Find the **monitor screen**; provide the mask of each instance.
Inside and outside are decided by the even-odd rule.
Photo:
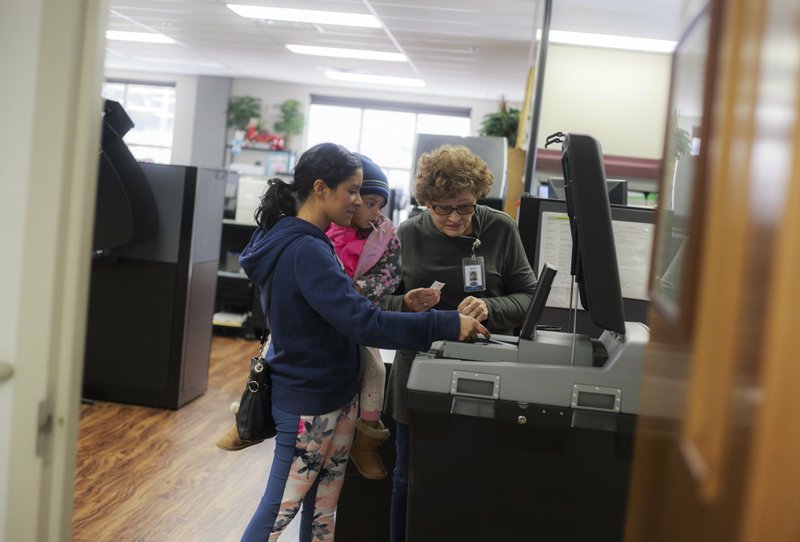
[[[537,285],[520,331],[520,338],[533,341],[536,327],[539,322],[544,311],[547,299],[550,293],[554,277],[557,273],[557,269],[549,263],[544,263]]]
[[[565,182],[567,208],[572,236],[572,261],[571,270],[577,284],[581,302],[590,314],[593,322],[604,329],[625,333],[625,328],[621,289],[602,152],[599,142],[590,136],[579,134],[567,134],[562,141],[562,166]]]
[[[474,136],[466,137],[421,133],[416,136],[411,167],[411,180],[412,188],[411,192],[413,195],[413,181],[420,156],[444,144],[465,146],[485,161],[494,178],[490,193],[486,198],[504,199],[506,194],[506,184],[508,165],[508,147],[507,140],[502,137]]]
[[[552,177],[547,179],[547,197],[552,199],[566,200],[565,187],[565,183],[563,178]]]
[[[599,143],[591,136],[571,133],[561,137],[562,149],[561,160],[565,183],[567,211],[572,241],[570,273],[575,277],[580,301],[590,315],[593,322],[601,328],[621,333],[625,333],[625,321],[619,273],[602,151]]]
[[[549,188],[546,183],[542,182],[541,181],[538,187],[537,196],[540,198],[545,198],[545,199],[549,197]]]

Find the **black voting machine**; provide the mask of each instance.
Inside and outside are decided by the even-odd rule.
[[[85,398],[176,409],[204,392],[207,384],[214,298],[219,255],[220,232],[226,172],[194,167],[137,163],[122,139],[134,124],[118,103],[106,100],[104,110],[102,144],[100,159],[87,329],[83,392]]]
[[[505,345],[438,342],[429,353],[419,355],[408,380],[411,450],[407,540],[417,542],[473,542],[491,540],[620,541],[622,537],[644,349],[649,336],[646,326],[625,319],[600,144],[587,135],[568,134],[562,138],[562,157],[574,250],[571,269],[558,269],[558,273],[575,275],[579,294],[593,324],[603,329],[600,337],[536,329],[530,337],[493,336]]]

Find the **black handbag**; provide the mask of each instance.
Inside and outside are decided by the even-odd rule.
[[[271,382],[269,365],[265,362],[266,348],[266,339],[268,332],[266,328],[262,336],[258,355],[251,358],[250,371],[245,389],[241,397],[236,415],[236,424],[239,437],[242,441],[257,442],[274,437],[276,433],[275,423],[271,410]]]
[[[261,336],[258,354],[251,358],[248,380],[235,414],[237,431],[241,441],[255,443],[274,437],[276,433],[275,423],[271,410],[272,405],[271,396],[272,389],[269,366],[266,362],[267,344],[267,339],[270,333],[269,328],[269,307],[265,311],[265,325]],[[268,303],[272,287],[272,274],[270,274],[267,301]]]

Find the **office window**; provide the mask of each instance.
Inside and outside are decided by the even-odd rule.
[[[358,151],[360,139],[360,129],[363,110],[356,108],[334,106],[328,105],[312,104],[309,113],[309,128],[308,143],[309,147],[322,142],[333,142],[338,143],[353,151]]]
[[[313,96],[309,112],[308,147],[327,141],[339,143],[350,150],[367,155],[379,165],[387,175],[391,187],[402,192],[407,199],[410,184],[414,142],[417,133],[465,136],[470,135],[470,118],[471,110],[467,109],[317,96]]]
[[[102,94],[104,98],[119,102],[134,123],[134,127],[124,137],[125,142],[137,160],[167,164],[171,163],[175,113],[175,87],[169,85],[136,83],[121,81],[106,81],[103,85]]]

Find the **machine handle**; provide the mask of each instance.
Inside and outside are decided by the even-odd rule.
[[[571,422],[571,427],[577,429],[583,429],[616,433],[619,431],[619,415],[611,413],[583,410],[574,410]]]
[[[493,400],[480,399],[468,397],[453,397],[451,404],[450,414],[484,418],[491,419],[495,419],[496,415],[496,402]]]

